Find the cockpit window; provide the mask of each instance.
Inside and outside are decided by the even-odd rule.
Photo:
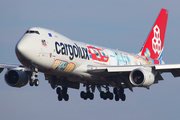
[[[28,34],[34,33],[37,34],[41,34],[37,31],[27,30],[25,34],[29,33]]]

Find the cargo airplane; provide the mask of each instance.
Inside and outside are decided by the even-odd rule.
[[[96,88],[100,93],[100,97],[105,100],[107,99],[119,101],[120,99],[125,102],[126,96],[123,90],[126,88],[132,91],[134,87],[140,87],[149,88],[152,84],[156,84],[161,80],[163,80],[162,73],[166,72],[170,72],[175,77],[180,77],[180,64],[165,64],[162,59],[162,55],[164,47],[164,41],[167,22],[168,16],[168,10],[162,8],[142,48],[138,54],[131,54],[117,50],[110,49],[80,42],[74,41],[56,32],[47,29],[36,27],[31,28],[27,30],[23,36],[18,42],[15,47],[15,52],[18,59],[23,65],[0,64],[0,69],[1,73],[6,67],[7,71],[4,78],[7,84],[12,87],[17,87],[19,88],[25,86],[29,82],[30,86],[39,86],[38,72],[42,72],[52,88],[56,90],[57,95],[58,93],[58,100],[60,101],[64,100],[69,101],[68,88],[80,89],[80,83],[85,87],[85,91],[81,91],[80,96],[84,100],[88,99],[93,100],[94,98],[94,93]],[[110,91],[109,87],[113,87],[113,92]]]

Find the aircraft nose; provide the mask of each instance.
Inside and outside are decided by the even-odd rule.
[[[15,50],[17,55],[24,55],[24,52],[27,51],[27,46],[23,39],[21,39],[16,45]]]
[[[15,49],[16,53],[20,54],[24,52],[22,51],[26,51],[25,48],[25,44],[24,46],[23,42],[19,41],[16,45]]]
[[[34,54],[33,50],[35,49],[32,44],[33,44],[32,40],[29,38],[24,36],[23,38],[19,40],[20,41],[16,44],[15,51],[17,56],[19,60],[26,60],[24,59],[29,60],[30,60],[31,55],[33,58],[33,52]]]

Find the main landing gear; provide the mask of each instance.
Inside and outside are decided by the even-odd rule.
[[[124,88],[120,87],[120,88],[115,87],[113,90],[113,92],[115,95],[115,100],[118,101],[119,101],[120,98],[123,102],[124,100],[125,102],[126,96],[124,93]]]
[[[66,102],[67,101],[69,100],[69,95],[67,93],[68,88],[66,87],[62,87],[62,90],[61,87],[57,87],[56,92],[58,95],[58,100],[61,101],[62,101],[63,98]]]
[[[110,101],[111,99],[112,101],[114,96],[112,95],[114,94],[109,91],[109,88],[106,84],[106,88],[105,86],[106,90],[106,92],[102,91],[100,91],[100,97],[105,100],[107,100],[109,97]]]
[[[91,100],[95,99],[94,98],[94,96],[93,92],[90,92],[90,86],[88,85],[86,85],[86,92],[82,91],[81,90],[80,97],[83,98],[85,100],[87,100],[89,98]]]
[[[126,95],[124,93],[124,88],[122,87],[114,87],[113,92],[113,93],[109,91],[109,89],[108,85],[104,86],[97,86],[97,87],[100,92],[100,98],[104,99],[105,100],[110,99],[108,100],[113,100],[114,97],[115,99],[115,101],[119,101],[121,99],[123,101],[127,100],[126,99]],[[85,91],[81,91],[80,96],[82,99],[87,100],[89,98],[91,100],[95,99],[94,98],[94,93],[92,92],[95,92],[95,86],[91,85],[83,85],[86,86],[86,93]],[[64,99],[66,101],[70,100],[69,99],[69,95],[67,93],[68,87],[58,87],[56,88],[56,92],[58,95],[58,100],[61,101]],[[102,91],[101,88],[102,87],[104,87],[106,90],[106,92]],[[90,89],[91,87],[91,91]]]

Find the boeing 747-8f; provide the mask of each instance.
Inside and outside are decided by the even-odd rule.
[[[112,100],[113,98],[117,101],[121,100],[125,101],[126,97],[124,91],[125,87],[132,91],[134,87],[140,87],[149,88],[153,84],[158,83],[159,80],[163,80],[162,73],[166,72],[170,72],[175,77],[180,77],[180,64],[165,64],[162,59],[162,55],[164,47],[164,41],[167,22],[168,16],[168,10],[162,8],[140,52],[136,55],[127,53],[120,51],[97,46],[84,43],[80,42],[73,41],[66,37],[56,32],[47,29],[36,27],[31,28],[24,33],[23,37],[19,41],[15,47],[15,50],[17,57],[22,64],[23,65],[0,64],[0,71],[3,71],[4,68],[8,69],[5,75],[5,80],[8,85],[12,87],[23,87],[29,82],[30,86],[39,86],[38,72],[42,72],[50,84],[53,89],[56,89],[58,96],[58,100],[60,101],[64,100],[69,101],[68,88],[79,89],[82,83],[86,89],[85,91],[81,91],[80,95],[84,100],[88,99],[93,100],[94,98],[95,87],[99,90],[101,98],[105,100],[108,99]],[[110,92],[109,87],[113,87],[113,92]]]

